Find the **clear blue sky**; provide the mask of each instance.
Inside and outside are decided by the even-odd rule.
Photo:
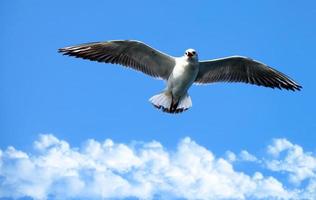
[[[39,134],[52,134],[58,138],[68,141],[72,146],[79,146],[90,137],[100,141],[108,137],[117,142],[127,143],[134,141],[160,141],[166,148],[174,149],[179,140],[187,136],[221,157],[227,149],[237,153],[243,149],[260,154],[273,138],[286,138],[312,152],[316,152],[316,85],[315,81],[316,65],[316,20],[316,1],[298,2],[281,0],[255,1],[160,1],[54,1],[18,0],[16,1],[0,1],[0,42],[1,46],[0,63],[0,150],[10,145],[24,151],[30,151]],[[303,86],[303,91],[297,92],[283,91],[243,84],[216,84],[205,86],[192,86],[189,92],[194,105],[189,111],[179,115],[168,115],[153,108],[147,99],[164,89],[164,83],[140,73],[118,66],[93,62],[67,57],[57,53],[57,49],[66,46],[89,42],[111,40],[115,39],[133,39],[142,41],[173,56],[181,56],[187,48],[197,49],[201,60],[234,55],[244,55],[266,63],[291,77]]]

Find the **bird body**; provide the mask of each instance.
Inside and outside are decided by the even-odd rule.
[[[196,78],[199,69],[197,60],[189,59],[186,57],[181,57],[176,59],[176,64],[168,80],[167,86],[167,90],[172,92],[173,97],[177,100],[187,93],[187,91],[189,88],[193,83]]]
[[[199,68],[199,64],[195,58],[191,58],[184,56],[175,59],[175,65],[172,72],[169,77],[167,81],[167,87],[163,93],[155,96],[150,99],[151,103],[158,108],[162,108],[165,112],[174,113],[182,112],[192,106],[191,100],[187,92],[190,87],[193,83],[198,73]]]
[[[299,90],[303,88],[294,81],[282,73],[262,63],[243,56],[235,56],[203,61],[199,61],[198,55],[194,49],[189,49],[185,51],[185,55],[180,57],[173,57],[163,53],[141,42],[132,40],[116,40],[112,41],[90,43],[62,48],[58,50],[65,55],[73,56],[100,62],[118,64],[135,69],[153,77],[160,78],[167,81],[167,87],[163,92],[152,97],[149,100],[155,107],[161,109],[165,112],[172,113],[179,113],[189,109],[192,105],[191,97],[188,94],[188,90],[193,83],[200,84],[207,84],[217,82],[242,82],[262,86],[290,90]]]
[[[168,79],[167,89],[171,91],[175,98],[179,98],[186,93],[186,92],[193,83],[198,73],[199,67],[199,63],[194,59],[189,59],[186,57],[181,57],[176,59],[176,64],[169,78]]]

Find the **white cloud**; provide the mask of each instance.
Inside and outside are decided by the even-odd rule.
[[[267,167],[271,170],[276,171],[288,173],[290,181],[299,185],[302,181],[313,178],[316,178],[316,157],[311,154],[313,153],[308,152],[304,152],[303,148],[300,146],[292,143],[285,139],[275,139],[272,144],[268,146],[268,152],[273,156],[272,159],[268,159],[266,162]]]
[[[289,142],[289,141],[284,138],[279,138],[281,139],[275,139],[273,140],[273,144],[268,146],[267,151],[270,154],[276,157],[280,154],[279,153],[283,151],[292,147],[293,147],[293,144]]]
[[[166,150],[160,143],[155,141],[133,145],[116,143],[109,139],[101,142],[92,139],[85,142],[81,148],[73,148],[65,141],[59,139],[52,135],[41,135],[38,140],[34,142],[34,153],[28,153],[17,150],[13,147],[9,147],[5,150],[0,150],[0,197],[18,198],[28,196],[37,199],[98,199],[135,197],[142,199],[150,199],[154,198],[167,199],[181,198],[188,199],[302,199],[315,199],[316,182],[312,175],[316,172],[312,164],[315,158],[308,153],[304,153],[299,147],[284,139],[275,140],[268,148],[269,153],[273,155],[272,160],[265,160],[268,168],[276,172],[280,171],[288,173],[292,176],[298,176],[300,180],[306,179],[310,181],[305,188],[287,187],[282,182],[271,176],[258,171],[251,174],[236,170],[232,164],[235,160],[259,163],[257,158],[245,150],[237,156],[232,152],[227,151],[226,159],[217,157],[209,150],[197,144],[188,137],[180,141],[175,151]],[[294,171],[301,167],[303,161],[309,163],[304,165],[304,176]],[[282,160],[277,160],[284,150],[288,155]],[[290,166],[291,170],[285,170],[285,164]]]
[[[246,150],[242,150],[239,155],[241,159],[241,160],[246,161],[252,162],[256,162],[259,160],[256,158],[257,157],[251,154],[247,151]]]
[[[230,162],[234,162],[238,159],[237,158],[236,154],[230,151],[226,151],[226,159]]]
[[[260,160],[256,158],[257,157],[251,154],[247,151],[246,150],[242,150],[237,156],[234,152],[230,151],[226,151],[225,156],[226,160],[232,163],[237,161],[242,162],[261,162]]]

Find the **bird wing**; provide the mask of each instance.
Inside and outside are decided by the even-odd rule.
[[[143,43],[138,41],[126,40],[112,40],[114,41],[99,42],[89,43],[76,46],[72,46],[59,49],[59,52],[70,56],[78,57],[95,61],[116,64],[120,64],[127,67],[135,69],[153,77],[167,79],[171,73],[175,64],[175,60],[174,58],[155,49]]]
[[[239,56],[232,56],[223,58],[199,62],[199,72],[195,81],[195,83],[200,84],[204,84],[216,82],[241,82],[253,84],[267,87],[291,90],[293,91],[300,90],[301,86],[296,83],[288,77],[282,73],[260,62],[245,57]]]

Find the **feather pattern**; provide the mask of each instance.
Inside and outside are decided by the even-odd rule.
[[[293,80],[288,77],[284,74],[260,62],[245,57],[239,56],[232,56],[229,57],[199,62],[199,72],[195,81],[196,84],[204,84],[216,82],[241,82],[263,86],[273,88],[283,89],[295,91],[296,90],[300,90],[302,87]]]
[[[173,69],[175,65],[175,60],[174,58],[155,49],[143,43],[138,41],[128,40],[113,40],[115,41],[100,42],[88,43],[76,46],[72,46],[59,49],[59,52],[65,55],[73,56],[79,58],[88,59],[94,61],[102,62],[106,63],[119,64],[142,72],[153,77],[160,78],[167,80]]]

